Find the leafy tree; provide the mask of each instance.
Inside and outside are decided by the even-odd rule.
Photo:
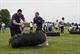
[[[8,9],[1,9],[0,12],[0,23],[3,22],[8,26],[9,25],[10,17],[10,11],[9,13]]]

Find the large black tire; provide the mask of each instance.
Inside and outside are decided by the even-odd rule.
[[[44,33],[41,31],[36,31],[38,32],[27,33],[19,34],[15,36],[13,36],[10,40],[10,44],[12,47],[13,48],[17,48],[27,46],[34,46],[44,43],[46,41],[46,37]]]
[[[80,31],[69,31],[70,34],[80,34]]]
[[[52,27],[49,27],[49,31],[51,32],[52,31]]]
[[[46,35],[49,36],[60,36],[60,32],[46,32]]]

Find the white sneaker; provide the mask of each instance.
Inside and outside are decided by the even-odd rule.
[[[47,46],[50,44],[46,43],[46,47]]]

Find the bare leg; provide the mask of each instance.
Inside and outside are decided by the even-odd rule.
[[[44,43],[45,46],[48,46],[48,42],[47,35],[45,33],[46,41]]]

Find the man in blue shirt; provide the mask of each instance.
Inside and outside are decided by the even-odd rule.
[[[18,8],[17,13],[13,14],[10,24],[10,28],[11,36],[13,36],[17,34],[20,34],[21,32],[20,27],[24,24],[22,23],[20,23],[21,18],[23,21],[24,22],[25,22],[25,19],[23,13],[22,15],[22,11],[23,10],[19,9]]]
[[[34,25],[35,23],[37,27],[36,30],[36,31],[41,30],[42,30],[42,24],[44,23],[44,19],[43,21],[42,17],[39,16],[39,12],[37,12],[36,11],[35,16],[33,19]]]

